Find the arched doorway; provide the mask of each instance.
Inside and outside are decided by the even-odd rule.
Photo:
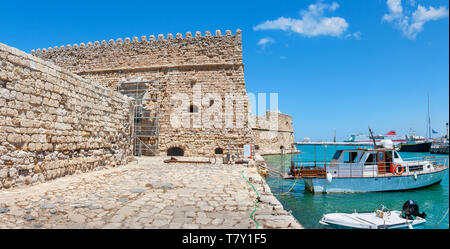
[[[215,154],[223,154],[223,149],[219,147],[215,149]]]
[[[167,150],[167,156],[184,156],[184,150],[178,147],[172,147]]]

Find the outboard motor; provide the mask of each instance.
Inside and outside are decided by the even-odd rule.
[[[425,218],[426,217],[426,213],[425,212],[419,213],[419,208],[418,204],[414,201],[413,200],[409,200],[404,203],[402,211],[402,218],[410,220],[414,220],[416,216],[417,217]]]

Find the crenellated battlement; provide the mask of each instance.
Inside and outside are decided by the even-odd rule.
[[[156,35],[151,35],[148,37],[144,35],[139,38],[135,35],[131,40],[128,36],[125,39],[119,38],[115,40],[111,39],[107,41],[106,40],[91,42],[76,44],[72,44],[39,49],[35,49],[31,50],[31,54],[39,56],[44,55],[66,51],[72,51],[81,49],[92,48],[110,48],[121,47],[133,44],[141,44],[143,45],[155,42],[167,42],[181,40],[203,39],[208,38],[230,38],[241,37],[242,30],[237,29],[234,36],[230,30],[225,30],[225,35],[222,35],[221,30],[216,30],[214,37],[210,31],[205,31],[204,37],[200,31],[196,31],[194,37],[190,31],[186,33],[185,38],[181,33],[177,33],[175,36],[171,33],[167,34],[165,37],[164,34],[159,34],[156,39]]]

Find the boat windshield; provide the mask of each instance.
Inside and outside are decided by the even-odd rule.
[[[373,165],[377,163],[376,160],[377,156],[376,158],[376,154],[372,153],[370,153],[366,160],[365,165]]]
[[[334,160],[338,160],[340,157],[343,151],[341,150],[337,150],[334,155],[333,158]]]
[[[354,163],[358,162],[358,152],[354,151],[345,151],[344,154],[344,162],[347,163]]]

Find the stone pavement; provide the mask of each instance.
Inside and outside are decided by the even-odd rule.
[[[241,175],[241,172],[253,185],[261,197],[254,216],[260,228],[303,228],[290,214],[286,212],[278,200],[271,194],[270,189],[254,167],[247,167],[240,165],[205,164],[201,165],[189,164],[165,164],[162,157],[142,157],[124,166],[93,171],[86,173],[71,175],[35,185],[0,190],[0,228],[131,228],[138,229],[147,228],[156,229],[160,228],[179,229],[256,228],[257,224],[249,217],[255,208],[256,192]]]

